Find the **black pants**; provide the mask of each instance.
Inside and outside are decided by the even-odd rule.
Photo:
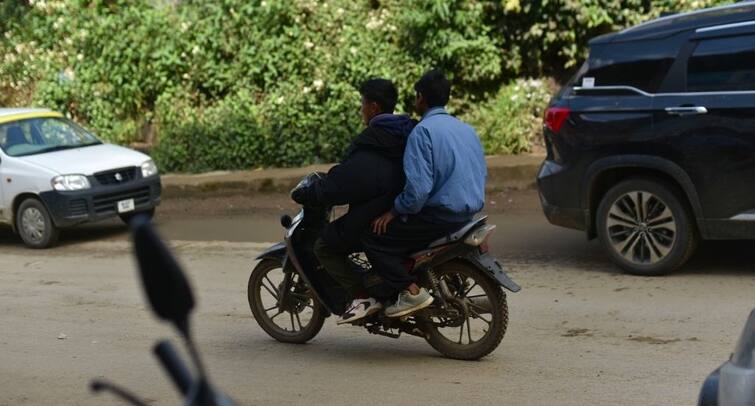
[[[362,279],[351,263],[347,258],[348,253],[331,247],[325,242],[323,238],[318,238],[315,243],[314,248],[314,252],[319,261],[331,277],[353,298],[359,295],[364,289]]]
[[[403,264],[409,254],[425,249],[432,242],[456,231],[468,222],[438,224],[423,219],[417,216],[396,217],[389,225],[386,233],[382,235],[374,234],[371,229],[366,232],[362,239],[362,244],[366,254],[373,268],[390,287],[397,293],[417,281],[415,276],[410,274]]]

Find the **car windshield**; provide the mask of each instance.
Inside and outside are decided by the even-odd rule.
[[[85,147],[102,143],[96,137],[69,120],[62,118],[33,118],[0,124],[0,147],[7,155],[15,157],[38,154],[67,149]]]

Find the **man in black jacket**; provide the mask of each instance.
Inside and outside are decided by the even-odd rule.
[[[328,272],[354,299],[339,320],[338,324],[353,322],[381,310],[383,305],[377,300],[368,296],[364,290],[362,279],[347,259],[348,254],[361,250],[360,237],[372,220],[391,208],[395,197],[403,190],[405,179],[402,162],[407,138],[416,123],[407,116],[393,114],[398,98],[397,89],[388,79],[371,79],[360,85],[362,122],[368,127],[353,140],[341,162],[330,170],[325,178],[309,187],[292,192],[292,198],[299,203],[329,206],[349,204],[349,210],[345,215],[326,226],[320,239],[315,242],[314,253]]]

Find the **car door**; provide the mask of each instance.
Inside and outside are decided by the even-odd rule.
[[[22,141],[20,143],[32,144],[30,133],[30,126],[27,122],[21,121],[13,121],[6,123],[0,123],[0,157],[0,222],[10,223],[13,219],[12,207],[14,198],[17,194],[19,185],[17,180],[13,175],[19,172],[13,157],[9,156],[5,153],[13,142],[8,135],[15,131]],[[16,142],[20,140],[17,137]]]
[[[6,201],[6,193],[4,193],[5,184],[4,167],[8,164],[4,154],[0,150],[0,223],[9,222],[11,214],[9,209],[10,203]],[[0,125],[0,145],[5,145],[6,132],[4,127]]]
[[[702,29],[692,36],[689,55],[678,74],[683,76],[683,91],[675,93],[659,93],[654,99],[654,131],[668,142],[675,161],[687,172],[697,189],[710,238],[747,238],[755,236],[755,33],[733,35],[724,31],[717,32],[713,29]]]

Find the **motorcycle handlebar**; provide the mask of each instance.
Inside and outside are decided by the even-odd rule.
[[[182,395],[186,396],[193,385],[193,379],[189,371],[170,342],[166,341],[159,341],[154,348],[154,353],[165,369],[168,373],[173,382]]]

